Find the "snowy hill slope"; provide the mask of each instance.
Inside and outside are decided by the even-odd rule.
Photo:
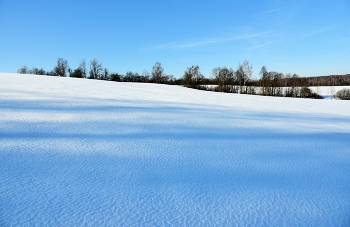
[[[134,83],[119,83],[81,79],[0,73],[0,226],[79,226],[83,225],[100,226],[273,226],[348,226],[350,221],[350,105],[347,101],[331,100],[313,100],[267,97],[220,93],[194,90],[177,86]]]

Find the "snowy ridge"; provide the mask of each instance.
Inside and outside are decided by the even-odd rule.
[[[0,226],[173,226],[348,226],[350,221],[350,106],[346,101],[281,98],[219,93],[195,90],[176,86],[154,84],[124,83],[78,79],[0,73]]]

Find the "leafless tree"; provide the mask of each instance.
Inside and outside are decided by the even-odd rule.
[[[234,80],[234,72],[231,68],[229,69],[225,67],[222,67],[218,73],[216,73],[216,78],[215,78],[218,85],[217,90],[221,92],[232,92],[232,87]]]
[[[203,76],[200,72],[200,69],[198,65],[194,66],[194,65],[192,66],[187,68],[185,72],[184,73],[182,80],[182,85],[187,87],[196,88],[200,88],[201,81],[202,81],[204,77]]]
[[[144,82],[148,83],[150,79],[150,75],[148,71],[146,70],[144,70],[141,76],[142,76],[142,77],[144,81]]]
[[[109,72],[107,68],[105,68],[104,67],[103,72],[101,75],[100,79],[103,80],[109,80]]]
[[[244,87],[244,91],[246,94],[246,85],[247,81],[251,80],[252,72],[252,67],[246,59],[241,66],[241,64],[239,64],[239,65],[236,72],[236,77],[239,83],[240,89],[240,93],[242,93],[242,86]]]
[[[26,65],[24,65],[24,66],[19,69],[18,69],[17,73],[24,74],[28,74],[28,69]]]
[[[211,78],[212,80],[216,80],[217,77],[219,73],[222,68],[220,67],[216,67],[212,70],[211,74]]]
[[[261,75],[260,82],[261,90],[261,94],[265,96],[268,95],[270,95],[271,81],[270,75],[265,66],[263,66],[259,74]]]
[[[274,96],[282,96],[283,94],[282,83],[283,77],[284,79],[284,74],[273,71],[274,72],[269,72],[271,80],[271,95]]]
[[[68,67],[69,69],[68,64],[67,60],[66,60],[62,58],[58,58],[57,63],[57,64],[54,68],[54,72],[55,72],[57,76],[66,77],[67,75],[68,69]]]
[[[291,87],[291,96],[294,98],[298,97],[299,95],[300,97],[300,88],[299,77],[298,75],[294,73],[290,79]]]
[[[78,68],[74,70],[69,70],[70,76],[70,77],[81,78],[86,78],[86,65],[85,60],[82,60]]]
[[[90,75],[89,79],[100,79],[101,75],[101,71],[103,70],[102,65],[102,63],[100,63],[95,59],[90,62],[90,68],[89,75]]]
[[[162,77],[164,72],[164,68],[160,65],[162,64],[158,62],[156,62],[152,69],[152,81],[156,83],[161,83],[162,81]]]
[[[80,71],[81,69],[82,74],[82,78],[86,78],[86,63],[84,59],[83,59],[80,64],[79,67]]]
[[[41,67],[41,69],[34,67],[32,69],[28,71],[28,74],[41,75],[46,75],[45,69],[44,71]]]
[[[169,74],[162,76],[162,83],[171,84],[173,84],[175,79],[175,78],[172,74]]]

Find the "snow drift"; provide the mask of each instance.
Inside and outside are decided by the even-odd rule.
[[[350,226],[350,106],[346,101],[330,100],[313,100],[256,96],[209,92],[168,85],[132,83],[119,83],[93,80],[0,73],[0,226],[7,226],[249,226]]]

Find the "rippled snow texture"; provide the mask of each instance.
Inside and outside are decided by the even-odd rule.
[[[177,86],[150,84],[120,83],[82,79],[10,74],[0,73],[0,226],[331,226],[350,226],[350,102],[335,100],[313,100],[266,97],[198,91]]]

